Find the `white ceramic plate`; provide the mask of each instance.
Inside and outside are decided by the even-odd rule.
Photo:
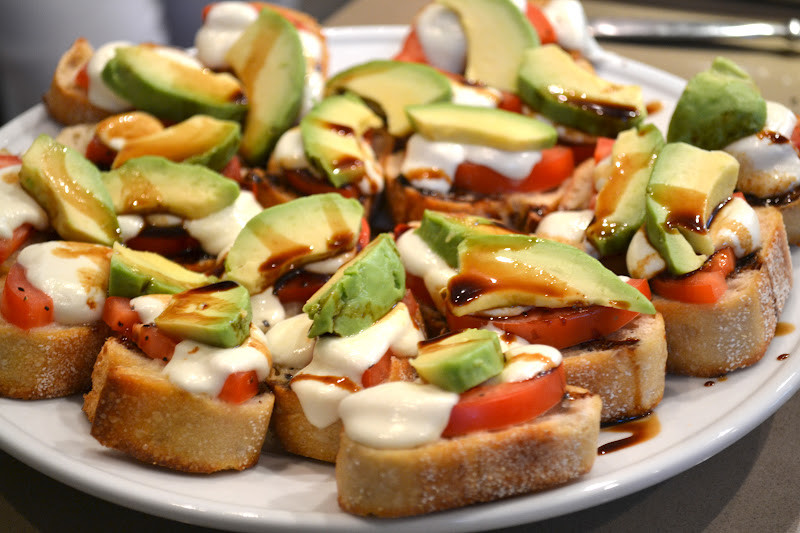
[[[656,410],[662,429],[657,436],[645,442],[599,457],[590,473],[575,482],[547,492],[417,518],[388,521],[367,520],[344,514],[337,508],[333,466],[292,457],[264,454],[256,467],[241,473],[224,473],[207,476],[186,475],[146,466],[99,445],[91,438],[79,397],[32,402],[0,399],[0,447],[35,468],[74,487],[101,498],[145,512],[198,525],[244,531],[368,531],[381,524],[398,531],[472,531],[526,523],[561,515],[620,498],[684,471],[724,449],[766,419],[800,388],[800,331],[776,338],[763,360],[754,367],[736,372],[708,387],[705,379],[668,377],[664,398]],[[665,109],[652,118],[664,128],[684,81],[650,67],[603,52],[593,58],[602,77],[642,85],[648,102],[660,101]],[[388,57],[396,51],[405,30],[401,27],[359,27],[328,29],[333,60],[332,71],[373,58]],[[0,144],[15,152],[25,151],[37,133],[58,131],[39,105],[0,129]],[[787,304],[783,317],[799,316],[800,299],[792,295]],[[800,284],[800,250],[793,251],[795,285]],[[599,445],[625,436],[603,431]],[[778,359],[784,352],[791,357]]]

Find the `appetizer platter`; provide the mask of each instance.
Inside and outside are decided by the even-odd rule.
[[[727,447],[769,417],[800,388],[800,333],[790,319],[800,313],[800,301],[791,294],[783,305],[777,334],[759,363],[717,378],[666,375],[662,398],[651,414],[639,423],[648,425],[648,438],[640,438],[635,445],[625,444],[625,425],[599,431],[597,458],[588,473],[545,491],[413,517],[378,520],[345,513],[337,503],[337,484],[330,454],[298,453],[323,460],[310,460],[265,448],[253,466],[240,472],[217,472],[204,476],[188,475],[136,462],[115,450],[104,448],[95,419],[108,419],[115,413],[96,415],[97,403],[88,407],[78,395],[29,402],[0,398],[0,447],[46,474],[88,493],[145,512],[190,523],[239,531],[290,530],[363,531],[384,523],[394,530],[471,531],[522,524],[565,514],[628,495],[684,471]],[[585,54],[599,77],[614,83],[639,86],[650,113],[649,120],[664,133],[686,82],[654,68],[593,48]],[[324,29],[329,51],[325,66],[332,75],[369,60],[394,57],[408,33],[407,26],[366,26]],[[0,146],[16,154],[25,152],[41,133],[55,137],[62,128],[38,105],[0,129]],[[362,261],[380,247],[394,249],[394,239],[384,234],[365,245],[359,235],[358,254],[348,265]],[[790,253],[795,266],[788,276],[796,285],[800,279],[800,254],[795,246]],[[130,453],[136,458],[176,468],[150,451]],[[380,311],[373,321],[405,307],[402,291],[392,298],[393,312]],[[176,467],[185,472],[213,472],[219,468],[191,464]],[[327,283],[308,301],[324,308]],[[231,267],[230,277],[245,286],[250,280]],[[263,146],[247,143],[248,154],[256,159]],[[618,421],[625,416],[603,412],[603,421]],[[214,290],[227,291],[236,283],[224,280]],[[226,261],[235,263],[238,250],[234,243]],[[117,357],[105,348],[100,359]],[[311,316],[322,311],[302,308]],[[629,431],[635,436],[640,432],[634,424]],[[333,327],[315,334],[335,333]],[[569,389],[576,399],[584,393]],[[389,354],[401,351],[392,344]],[[295,451],[284,441],[284,448]]]

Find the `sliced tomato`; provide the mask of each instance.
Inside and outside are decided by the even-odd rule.
[[[662,297],[687,303],[712,304],[716,302],[723,296],[727,289],[726,277],[734,271],[736,263],[735,255],[732,249],[728,247],[714,253],[698,271],[682,277],[660,277],[652,279],[654,291]]]
[[[202,249],[199,242],[187,233],[181,233],[174,235],[156,235],[140,234],[128,240],[125,244],[130,248],[136,250],[153,252],[170,258],[197,252]]]
[[[508,91],[501,91],[501,99],[496,106],[500,109],[517,113],[521,113],[523,104],[521,98],[517,95]]]
[[[44,326],[53,322],[53,301],[51,297],[31,284],[26,277],[24,267],[16,262],[8,272],[0,301],[0,312],[8,322],[26,331],[32,328]]]
[[[133,338],[139,348],[150,358],[164,361],[168,361],[172,358],[175,348],[178,342],[162,332],[153,324],[146,324],[138,323],[133,326]]]
[[[362,218],[361,226],[359,236],[357,242],[357,250],[359,251],[366,247],[369,243],[371,239],[371,230],[367,221],[366,218]]]
[[[0,153],[0,169],[10,166],[16,165],[20,165],[23,161],[17,156],[9,154],[4,154]]]
[[[361,381],[363,386],[367,388],[383,383],[389,378],[391,367],[391,361],[392,353],[389,349],[381,358],[380,360],[368,368],[362,375]]]
[[[406,272],[406,287],[409,289],[416,299],[415,300],[431,307],[435,307],[435,304],[424,282],[423,278]]]
[[[402,61],[420,63],[428,63],[424,50],[420,42],[415,28],[412,27],[403,44],[400,51],[392,58],[397,61]]]
[[[536,6],[534,2],[527,1],[526,16],[536,31],[542,45],[557,42],[557,37],[554,28],[544,13]]]
[[[521,180],[513,180],[506,177],[485,166],[467,162],[463,163],[457,168],[454,180],[456,187],[487,195],[514,192],[527,192],[547,190],[557,186],[572,174],[574,170],[574,160],[572,151],[566,146],[556,146],[542,150],[542,158],[533,168],[529,175]]]
[[[131,306],[129,298],[114,296],[106,298],[103,310],[102,319],[112,330],[128,338],[133,338],[133,329],[136,324],[141,322],[139,315]]]
[[[297,302],[304,303],[331,277],[328,275],[314,273],[302,270],[295,270],[278,280],[275,285],[274,293],[283,304],[291,302]]]
[[[448,424],[442,434],[443,437],[453,437],[483,430],[491,431],[526,422],[546,412],[557,404],[564,397],[566,382],[562,364],[551,371],[522,382],[511,382],[492,385],[480,385],[463,393],[451,412]]]
[[[219,400],[234,404],[240,404],[252,398],[258,394],[258,379],[256,371],[243,371],[241,372],[236,372],[228,376],[218,396]]]
[[[291,171],[287,171],[285,174],[288,184],[295,190],[305,195],[321,194],[332,192],[336,192],[347,198],[359,198],[359,193],[353,184],[338,188],[325,181],[318,179],[303,172]]]
[[[607,157],[611,155],[615,139],[606,137],[598,137],[593,155],[595,163],[598,163]]]
[[[223,176],[227,177],[241,184],[243,180],[241,172],[242,167],[240,158],[235,154],[228,162],[224,168],[220,172]]]
[[[800,115],[798,115],[798,122],[795,127],[790,138],[790,141],[797,150],[800,150]]]
[[[76,86],[84,90],[88,90],[89,86],[88,61],[82,68],[77,71],[74,81]]]
[[[6,239],[0,238],[0,263],[4,262],[8,258],[26,241],[33,231],[33,227],[29,224],[22,224],[13,231],[11,237]]]
[[[110,168],[118,152],[109,147],[104,143],[100,139],[97,135],[94,135],[87,146],[85,156],[96,165],[101,167]]]
[[[458,317],[447,310],[445,314],[448,325],[451,330],[458,331],[470,328],[480,328],[491,324],[499,329],[516,335],[532,343],[546,344],[561,349],[605,336],[623,327],[637,317],[639,313],[627,310],[595,305],[583,308],[534,308],[520,315],[504,318],[492,318],[470,315]],[[633,279],[628,282],[649,298],[651,294],[646,280]]]

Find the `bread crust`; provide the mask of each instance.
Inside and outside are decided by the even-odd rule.
[[[592,341],[562,350],[563,360],[567,383],[587,389],[601,396],[603,404],[601,422],[608,423],[642,416],[653,410],[663,397],[665,385],[665,369],[667,354],[664,320],[660,314],[640,315],[629,324],[598,341]]]
[[[99,352],[110,332],[108,326],[101,322],[89,325],[65,326],[54,324],[25,331],[9,323],[0,316],[0,396],[28,400],[56,398],[84,392],[90,388],[92,369]],[[4,278],[0,278],[0,288],[4,283]]]
[[[782,215],[788,242],[794,245],[800,245],[800,198],[787,204],[776,206]]]
[[[91,422],[91,435],[105,446],[122,451],[141,461],[189,473],[208,473],[224,470],[242,470],[257,464],[268,427],[274,400],[272,393],[263,393],[242,404],[235,405],[202,395],[190,393],[172,384],[162,373],[163,363],[145,357],[137,349],[127,346],[115,338],[110,338],[103,347],[92,377],[92,391],[85,396],[84,410]]]
[[[90,103],[87,91],[76,84],[75,80],[78,73],[92,57],[94,50],[86,39],[81,37],[77,39],[67,51],[61,56],[54,73],[49,89],[43,96],[43,101],[51,117],[61,123],[67,125],[96,122],[110,115],[109,111],[99,108]]]
[[[654,296],[653,302],[657,310],[664,316],[668,349],[667,372],[703,377],[713,377],[754,364],[762,358],[774,336],[775,329],[792,285],[792,271],[791,258],[781,213],[773,207],[754,208],[758,214],[762,238],[762,247],[757,253],[752,265],[736,272],[728,278],[728,289],[719,301],[713,304],[690,304]]]
[[[402,517],[455,508],[545,489],[564,483],[589,471],[596,457],[601,401],[599,397],[581,389],[568,386],[570,398],[562,401],[560,406],[528,423],[493,432],[483,431],[451,439],[444,439],[411,449],[376,449],[354,442],[343,432],[336,462],[336,478],[339,504],[343,510],[354,514],[384,517]]]

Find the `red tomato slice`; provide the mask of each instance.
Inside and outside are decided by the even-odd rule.
[[[33,227],[29,224],[23,224],[14,230],[11,237],[7,239],[0,239],[0,263],[4,262],[8,258],[26,241],[33,231]]]
[[[594,154],[593,154],[595,163],[598,163],[607,157],[611,155],[613,146],[615,139],[604,137],[598,137],[595,147]]]
[[[800,150],[800,115],[798,115],[798,122],[793,131],[791,136],[790,141],[794,146],[798,150]]]
[[[504,383],[495,385],[480,385],[463,393],[451,412],[448,424],[442,434],[443,437],[452,437],[484,430],[491,431],[526,422],[544,413],[556,405],[564,397],[566,382],[562,364],[553,370],[525,381]]]
[[[8,322],[26,331],[32,328],[44,326],[53,322],[53,301],[51,297],[31,284],[25,276],[25,268],[16,262],[8,272],[0,301],[0,312]]]
[[[491,324],[499,329],[516,335],[532,343],[546,344],[561,349],[605,336],[621,328],[638,316],[637,312],[595,305],[584,308],[534,308],[520,315],[506,318],[490,318],[470,315],[458,317],[446,310],[446,320],[451,330],[458,331],[470,328],[479,328]],[[633,279],[628,282],[649,298],[650,292],[646,280]]]
[[[88,90],[89,86],[88,61],[76,74],[74,82],[75,82],[76,86],[84,90]]]
[[[171,235],[167,236],[155,235],[144,235],[140,234],[128,240],[125,244],[130,248],[136,250],[153,252],[170,258],[197,252],[201,250],[200,242],[187,234]]]
[[[371,238],[371,230],[367,221],[366,218],[362,218],[361,227],[359,235],[357,242],[357,250],[359,251],[366,247],[369,243]]]
[[[16,165],[20,165],[22,162],[20,158],[14,155],[8,154],[0,154],[0,169],[10,166]]]
[[[241,161],[238,155],[234,155],[225,166],[220,173],[224,176],[229,178],[241,184],[242,184],[243,180],[241,172],[242,164],[241,166]]]
[[[713,304],[723,296],[727,289],[726,277],[734,271],[736,264],[736,258],[732,249],[728,247],[715,252],[698,271],[685,276],[676,278],[670,277],[660,277],[652,279],[654,291],[662,297],[687,303]]]
[[[298,302],[305,303],[331,276],[323,274],[318,274],[302,270],[295,270],[279,280],[275,283],[274,293],[283,304],[291,302]]]
[[[327,182],[308,175],[302,172],[288,171],[285,174],[288,184],[294,189],[302,194],[306,195],[321,194],[331,192],[336,192],[347,198],[359,198],[359,193],[354,185],[347,185],[343,187],[337,188]]]
[[[507,91],[501,91],[501,99],[497,105],[498,108],[504,110],[517,113],[521,113],[523,104],[521,98],[515,94]]]
[[[397,61],[402,61],[420,63],[428,63],[426,55],[417,35],[416,29],[412,27],[404,42],[400,51],[392,58]]]
[[[435,304],[425,285],[424,280],[420,277],[412,274],[406,273],[406,286],[411,292],[413,294],[417,301],[427,305],[430,307],[435,307]]]
[[[363,387],[368,388],[385,382],[389,377],[391,366],[391,361],[392,353],[389,349],[381,358],[381,359],[366,370],[362,375],[361,379]]]
[[[536,31],[542,45],[557,42],[557,37],[554,29],[550,22],[543,12],[532,2],[528,1],[527,3],[526,16]]]
[[[137,324],[142,322],[138,314],[131,306],[129,298],[112,296],[106,299],[103,310],[102,319],[112,330],[129,338],[133,338],[133,328]]]
[[[95,134],[87,146],[85,157],[100,167],[110,168],[118,152],[105,145]]]
[[[173,357],[175,346],[179,343],[162,332],[153,324],[144,324],[138,323],[133,326],[133,339],[144,354],[153,359],[159,359],[166,362]]]
[[[244,371],[240,372],[236,372],[228,376],[218,396],[219,400],[234,404],[239,404],[244,402],[257,395],[258,391],[258,380],[256,371]]]
[[[572,174],[574,170],[574,160],[572,151],[566,146],[556,146],[542,150],[542,158],[539,163],[534,166],[530,174],[524,180],[512,180],[482,165],[467,162],[460,164],[456,171],[455,180],[456,187],[487,195],[514,192],[527,192],[547,190],[557,186]]]

